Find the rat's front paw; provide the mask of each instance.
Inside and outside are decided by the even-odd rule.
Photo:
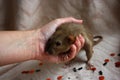
[[[86,69],[89,70],[90,70],[95,66],[90,63],[87,63],[86,65]]]

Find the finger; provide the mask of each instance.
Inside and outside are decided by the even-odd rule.
[[[77,54],[77,50],[76,52],[77,49],[75,45],[73,44],[71,47],[70,59],[73,59]]]
[[[45,59],[45,62],[54,63],[58,63],[59,61],[59,60],[58,56],[54,56],[49,54],[45,54],[43,57],[43,62]]]
[[[76,39],[76,40],[74,44],[75,44],[77,51],[78,53],[81,48],[82,47],[81,42],[77,36]]]
[[[58,27],[62,24],[64,23],[68,23],[72,22],[82,24],[83,20],[79,20],[72,17],[68,17],[66,18],[60,18],[52,21],[47,24],[42,28],[41,27],[41,32],[45,38],[45,39],[49,39],[47,38],[52,35],[55,31],[57,27]],[[47,31],[47,32],[46,33],[46,31]]]
[[[71,47],[71,52],[68,56],[69,58],[65,60],[68,61],[72,59],[77,55],[79,51],[84,45],[85,40],[84,39],[80,34],[76,39],[75,44],[74,43]]]
[[[78,38],[81,43],[81,47],[83,47],[85,42],[85,40],[81,34],[78,36]]]
[[[69,54],[56,56],[48,55],[47,56],[48,62],[56,63],[60,63],[67,62],[73,59],[77,54],[77,49],[75,45],[72,45],[71,48],[71,52]]]
[[[65,18],[60,18],[55,20],[59,23],[57,24],[60,25],[64,23],[68,23],[72,22],[82,24],[83,22],[83,20],[76,19],[72,17],[69,17]]]
[[[66,54],[66,57],[65,55],[61,61],[66,62],[67,62],[73,59],[73,57],[74,59],[77,54],[76,47],[74,44],[72,45],[70,51],[71,49],[70,53]]]
[[[47,62],[54,63],[58,63],[56,64],[60,63],[63,63],[69,61],[69,56],[67,55],[58,55],[56,56],[50,55],[45,56],[47,57]]]

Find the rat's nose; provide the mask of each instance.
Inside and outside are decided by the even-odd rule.
[[[54,49],[49,49],[46,51],[50,54],[55,55],[55,53]]]

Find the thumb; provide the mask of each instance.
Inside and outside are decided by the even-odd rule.
[[[45,62],[47,59],[47,62],[54,63],[62,63],[67,62],[73,59],[77,54],[77,50],[75,49],[77,49],[74,44],[71,46],[71,50],[70,53],[60,55],[56,56],[50,55],[46,53],[43,60],[43,62],[45,58],[46,59]]]
[[[56,28],[60,26],[61,24],[73,22],[75,23],[79,23],[82,24],[83,22],[83,20],[79,20],[71,17],[66,17],[68,18],[62,18],[56,19],[50,22],[44,26],[41,30],[41,31],[46,38],[47,39],[55,32]]]

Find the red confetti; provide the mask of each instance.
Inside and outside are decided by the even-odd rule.
[[[99,76],[99,80],[104,80],[106,78],[103,76]]]
[[[115,53],[111,53],[110,56],[115,56]]]
[[[28,74],[30,72],[28,71],[23,71],[20,73],[24,74]]]
[[[46,80],[51,80],[51,78],[47,78]]]
[[[58,75],[57,80],[62,80],[62,77],[64,76],[59,76]]]
[[[108,59],[103,60],[106,62],[107,62],[111,61]]]
[[[28,72],[32,74],[36,71],[34,69],[33,69]]]
[[[44,64],[42,63],[41,61],[39,64],[40,66]]]
[[[97,69],[94,67],[90,69],[93,71],[95,71]]]
[[[120,62],[116,62],[115,65],[115,67],[120,67]]]

